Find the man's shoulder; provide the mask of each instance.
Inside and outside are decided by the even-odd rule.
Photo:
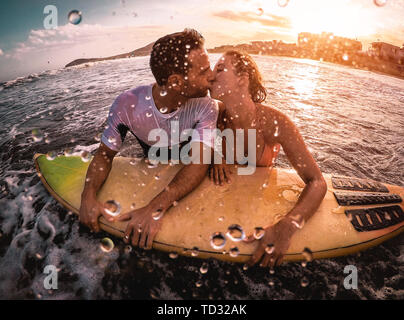
[[[125,99],[140,96],[138,95],[144,94],[148,91],[151,85],[141,85],[143,86],[138,86],[134,88],[127,90],[118,95],[117,99]]]
[[[138,101],[141,96],[146,96],[149,89],[151,85],[142,85],[129,90],[127,90],[118,95],[115,100],[115,105],[118,105],[124,107],[128,107],[132,105],[136,105]]]

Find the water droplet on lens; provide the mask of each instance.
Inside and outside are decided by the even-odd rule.
[[[138,162],[134,160],[130,160],[129,163],[129,164],[133,166],[137,165]]]
[[[289,1],[290,0],[278,0],[278,5],[281,7],[286,7],[288,5]]]
[[[229,252],[229,255],[232,257],[237,257],[239,254],[239,249],[236,247],[232,247]]]
[[[178,257],[178,253],[176,252],[171,252],[170,251],[169,256],[171,259],[176,259]]]
[[[146,117],[148,117],[148,118],[152,116],[152,113],[150,112],[146,112]]]
[[[308,248],[307,247],[303,250],[302,254],[307,262],[309,262],[313,260],[313,255],[312,251]]]
[[[265,229],[261,227],[257,227],[254,229],[254,233],[253,235],[255,239],[260,240],[265,234]]]
[[[303,287],[307,287],[309,284],[309,280],[305,277],[304,276],[301,280],[301,286]]]
[[[257,12],[257,15],[261,16],[264,12],[263,8],[258,8],[256,14]]]
[[[126,245],[124,249],[124,253],[127,254],[131,253],[132,249],[132,246],[128,245]]]
[[[241,226],[237,224],[233,224],[228,227],[228,231],[226,234],[232,241],[236,242],[241,241],[245,238],[245,234]]]
[[[347,54],[344,54],[342,57],[342,58],[344,61],[348,61],[349,57]]]
[[[73,149],[69,148],[66,148],[64,151],[64,155],[67,157],[72,156],[73,152]]]
[[[275,246],[272,244],[268,244],[266,248],[265,249],[266,253],[268,254],[272,254],[274,252]]]
[[[148,168],[151,169],[157,168],[158,164],[159,163],[155,163],[149,160],[148,164]]]
[[[167,95],[167,91],[166,90],[162,90],[161,92],[160,90],[160,96],[166,96]]]
[[[32,132],[32,137],[34,141],[34,142],[38,142],[42,141],[44,136],[42,132],[40,131],[42,130],[37,129],[33,129]]]
[[[155,180],[159,180],[160,178],[160,176],[158,175],[156,175],[154,176]]]
[[[201,287],[203,283],[201,282],[203,281],[199,280],[195,283],[196,287]]]
[[[162,113],[166,113],[168,109],[169,108],[163,107],[158,110]]]
[[[152,218],[157,221],[158,220],[162,218],[164,214],[163,210],[161,209],[160,209],[156,210],[156,211],[152,213]]]
[[[50,161],[54,160],[57,156],[57,153],[53,151],[51,151],[46,154],[46,159]]]
[[[388,0],[374,0],[374,4],[379,7],[381,7],[385,5],[386,5],[387,1]]]
[[[86,151],[82,152],[81,156],[81,160],[84,162],[89,162],[91,159],[92,158],[90,153]]]
[[[77,25],[81,22],[82,18],[82,13],[80,11],[76,10],[71,10],[68,15],[68,19],[71,24]]]
[[[199,248],[195,247],[193,247],[191,251],[191,255],[194,257],[198,256],[199,254]]]
[[[295,215],[297,216],[292,216],[291,218],[291,222],[296,228],[301,229],[303,228],[305,222],[301,215]]]
[[[105,212],[110,215],[113,216],[117,216],[120,214],[121,208],[120,204],[114,200],[108,200],[105,204]]]
[[[225,246],[226,242],[226,240],[223,234],[219,232],[215,232],[211,237],[210,243],[213,249],[219,250],[223,248]]]
[[[101,242],[100,246],[101,250],[107,253],[112,251],[114,247],[114,243],[113,242],[110,238],[106,237],[102,239]]]
[[[206,274],[208,271],[208,265],[207,263],[203,263],[201,267],[200,268],[200,273],[202,274]]]
[[[151,101],[151,96],[145,96],[145,100],[149,101],[150,99]]]
[[[248,270],[249,266],[246,264],[243,265],[243,269],[244,271]]]
[[[224,216],[220,216],[218,219],[218,221],[222,222],[223,220],[224,222]]]

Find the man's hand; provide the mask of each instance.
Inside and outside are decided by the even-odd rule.
[[[145,249],[151,249],[152,247],[153,241],[157,233],[160,229],[163,215],[164,215],[164,210],[148,205],[148,206],[128,212],[117,217],[115,220],[120,221],[125,221],[130,220],[127,226],[124,237],[124,243],[130,243],[134,246],[138,246]]]
[[[212,182],[217,185],[219,185],[217,184],[223,185],[224,182],[230,183],[232,182],[231,177],[233,173],[230,168],[230,166],[225,163],[221,164],[214,164],[210,166],[209,171],[209,177]]]
[[[98,219],[102,215],[109,221],[113,221],[112,216],[105,212],[105,208],[103,204],[99,202],[96,198],[92,197],[82,197],[81,205],[80,209],[79,218],[80,222],[84,224],[88,227],[95,232],[99,232],[100,230]]]
[[[259,241],[259,244],[257,249],[248,263],[252,266],[261,260],[260,266],[265,267],[269,266],[270,267],[278,266],[282,263],[284,254],[286,253],[290,245],[291,240],[292,236],[296,229],[294,227],[290,222],[290,220],[282,219],[276,224],[272,226],[265,228],[265,233],[263,237],[259,240],[258,240],[252,235],[248,237],[243,241],[250,243],[254,241]]]

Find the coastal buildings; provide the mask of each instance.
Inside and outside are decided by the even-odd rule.
[[[368,51],[369,55],[373,57],[376,57],[382,60],[388,61],[399,64],[404,65],[404,46],[401,48],[388,43],[382,42],[373,42],[370,47]]]
[[[315,34],[304,32],[298,34],[298,47],[302,49],[302,54],[319,59],[330,61],[342,61],[347,59],[345,58],[359,53],[362,49],[362,43],[359,41],[347,38],[336,36],[332,33],[328,33],[324,32],[320,34]]]
[[[314,59],[335,62],[342,62],[346,61],[348,57],[356,55],[360,53],[362,49],[362,43],[359,41],[347,38],[336,36],[331,33],[312,34],[312,33],[303,32],[299,34],[297,43],[286,43],[280,40],[262,41],[253,41],[249,44],[227,45],[213,48],[208,51],[211,52],[224,52],[233,49],[245,51],[251,54],[275,55]]]

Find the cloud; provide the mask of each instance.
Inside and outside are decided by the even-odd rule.
[[[239,21],[249,23],[255,22],[267,27],[279,28],[284,29],[291,29],[292,26],[290,21],[288,18],[266,13],[261,15],[255,14],[252,12],[237,12],[229,10],[222,11],[213,13],[213,16],[229,20],[235,21]]]
[[[144,46],[167,33],[173,31],[173,26],[140,25],[112,26],[81,24],[78,26],[67,24],[51,30],[42,29],[30,31],[25,41],[16,43],[13,48],[7,50],[6,54],[0,56],[0,70],[2,70],[0,77],[0,81],[13,79],[17,76],[40,72],[44,70],[55,69],[61,68],[73,60],[81,58],[93,58],[106,57],[128,52]]]
[[[89,54],[106,55],[122,53],[126,50],[130,51],[147,44],[149,37],[166,28],[159,26],[108,26],[84,24],[79,26],[75,26],[71,24],[67,24],[56,29],[49,29],[31,30],[26,41],[17,43],[15,47],[10,52],[11,56],[20,61],[23,55],[31,53],[45,52],[69,49],[78,48],[82,51],[85,46],[89,49],[85,51]],[[71,58],[77,58],[76,56]]]

